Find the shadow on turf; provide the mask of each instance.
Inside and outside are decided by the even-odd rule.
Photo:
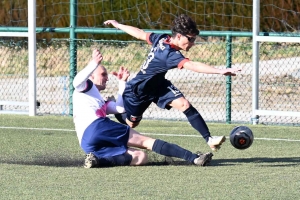
[[[27,160],[22,160],[13,158],[5,159],[0,159],[0,163],[12,164],[23,165],[35,165],[44,166],[63,167],[82,167],[84,162],[84,158],[80,159],[73,159],[75,160],[61,158],[61,159],[56,158],[44,157],[43,158]],[[191,164],[185,161],[176,160],[176,161],[171,158],[166,158],[165,160],[157,161],[151,161],[146,165],[149,166],[157,166],[176,165],[191,165]]]
[[[84,159],[67,160],[63,159],[59,160],[57,159],[53,159],[45,158],[47,159],[39,160],[33,160],[29,161],[25,160],[1,160],[0,162],[3,163],[9,164],[24,165],[35,165],[44,166],[63,167],[79,167],[83,166],[83,161]]]
[[[213,159],[211,162],[210,167],[219,166],[229,166],[240,165],[244,163],[254,163],[259,164],[262,166],[272,166],[276,167],[281,166],[292,166],[300,164],[300,157],[290,157],[276,158],[258,157],[256,158],[246,158],[224,159]],[[30,160],[17,160],[13,158],[7,159],[0,159],[0,163],[26,165],[53,166],[56,167],[83,167],[84,158],[80,159],[60,158],[43,157],[38,159],[37,158]],[[157,160],[153,160],[148,163],[147,166],[165,166],[169,165],[178,166],[195,166],[188,162],[167,157],[168,158]]]
[[[255,158],[245,158],[225,159],[212,159],[211,164],[210,162],[210,167],[219,166],[229,166],[240,165],[244,163],[253,163],[257,164],[261,166],[272,166],[276,167],[281,166],[289,166],[300,165],[300,157],[289,157],[275,158],[261,157],[257,157]],[[184,165],[189,165],[194,166],[189,163],[189,162],[178,160],[174,160],[171,158],[166,158],[166,160],[165,161],[155,162],[151,162],[147,165],[154,165],[158,166],[167,165],[173,165],[177,166]]]
[[[250,163],[261,164],[261,166],[272,166],[276,167],[281,166],[290,166],[299,165],[300,163],[300,157],[286,157],[278,158],[260,157],[257,157],[253,158],[245,158],[225,159],[216,159],[211,161],[211,166],[222,166],[239,165],[243,163]]]

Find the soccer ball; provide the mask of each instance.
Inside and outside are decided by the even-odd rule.
[[[231,131],[230,136],[230,141],[232,145],[233,146],[238,149],[242,149],[241,150],[249,148],[252,144],[254,139],[253,133],[252,133],[251,129],[246,126],[237,126]]]

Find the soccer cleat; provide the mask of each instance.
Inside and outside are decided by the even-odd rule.
[[[92,153],[88,153],[90,154],[86,154],[85,162],[84,164],[84,168],[94,168],[98,166],[98,162],[99,162],[97,157]]]
[[[200,166],[205,166],[209,165],[210,162],[212,158],[213,154],[209,152],[208,153],[204,153],[204,154],[199,152],[199,153],[196,154],[199,156],[199,157],[194,160],[194,164]]]
[[[224,136],[212,136],[214,137],[209,137],[209,139],[207,143],[213,151],[216,151],[221,148],[221,145],[224,141],[225,143],[226,137]]]

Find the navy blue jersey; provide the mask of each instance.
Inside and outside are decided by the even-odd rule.
[[[164,82],[167,71],[174,68],[182,68],[183,64],[189,60],[183,56],[180,51],[173,46],[169,43],[170,39],[170,36],[166,34],[162,34],[148,33],[147,36],[147,42],[152,45],[152,47],[145,62],[142,64],[139,73],[132,80],[127,83],[129,87],[133,90],[136,95],[141,97],[144,96],[157,96],[160,88],[160,85]]]

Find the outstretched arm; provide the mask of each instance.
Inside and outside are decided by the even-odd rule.
[[[124,113],[125,111],[123,103],[122,95],[124,91],[126,82],[128,78],[130,75],[129,71],[125,68],[121,66],[119,70],[119,72],[114,72],[110,73],[117,77],[119,81],[119,85],[118,96],[115,102],[113,101],[111,101],[108,105],[107,110],[107,114],[111,114]]]
[[[108,20],[104,22],[105,25],[109,25],[110,24],[116,28],[122,30],[128,34],[136,38],[141,40],[145,40],[146,42],[146,32],[144,32],[144,31],[140,29],[135,27],[122,24],[119,23],[115,20]]]
[[[74,79],[73,84],[74,88],[78,91],[83,91],[86,87],[86,82],[87,80],[93,72],[101,62],[103,58],[102,55],[99,50],[94,50],[92,55],[92,59],[87,66],[76,75]]]
[[[195,72],[209,74],[217,74],[226,75],[235,76],[237,71],[238,73],[242,69],[234,68],[218,69],[206,64],[198,62],[188,61],[189,62],[185,62],[183,66],[184,68]]]

